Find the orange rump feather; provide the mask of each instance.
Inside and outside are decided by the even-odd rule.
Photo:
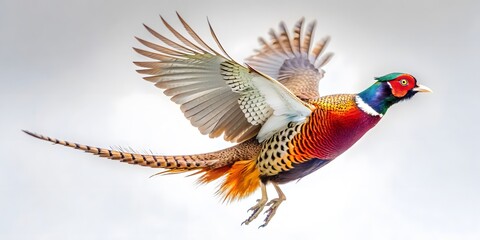
[[[242,160],[240,161],[236,161],[234,164],[213,169],[203,169],[204,174],[199,178],[199,183],[208,183],[225,175],[225,178],[216,193],[222,196],[224,201],[230,202],[244,198],[255,192],[255,191],[260,185],[260,173],[256,165],[256,160]]]

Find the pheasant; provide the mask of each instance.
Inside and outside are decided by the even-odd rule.
[[[266,227],[281,204],[286,198],[279,185],[304,177],[326,165],[348,149],[368,131],[380,121],[390,107],[396,103],[410,98],[419,92],[431,92],[430,88],[420,85],[412,75],[404,73],[392,73],[376,78],[374,84],[357,94],[319,95],[318,84],[325,74],[321,68],[331,59],[332,54],[322,54],[330,38],[325,38],[312,47],[312,37],[315,27],[315,21],[309,24],[303,34],[304,22],[303,17],[295,26],[291,38],[284,23],[280,23],[280,32],[270,31],[271,41],[260,38],[261,49],[247,59],[245,65],[239,64],[226,53],[208,21],[211,34],[221,53],[207,45],[181,16],[177,14],[180,21],[192,39],[188,39],[161,17],[162,22],[178,41],[171,40],[145,25],[147,31],[163,43],[162,45],[137,38],[139,42],[151,50],[133,48],[136,52],[153,60],[133,62],[141,68],[138,72],[145,75],[144,79],[154,84],[179,105],[185,116],[200,132],[213,138],[223,135],[224,139],[238,144],[229,148],[204,154],[169,156],[146,154],[101,148],[55,139],[28,131],[23,131],[34,137],[54,143],[78,149],[104,157],[132,164],[165,169],[162,173],[181,173],[190,172],[194,175],[199,174],[199,183],[208,183],[221,178],[218,193],[224,201],[229,202],[247,197],[260,188],[262,197],[248,210],[253,212],[242,224],[248,225],[267,207],[265,220],[260,227]],[[279,196],[268,202],[266,184],[272,184]]]

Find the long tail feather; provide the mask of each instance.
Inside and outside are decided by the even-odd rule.
[[[148,154],[143,154],[123,151],[90,146],[57,139],[31,132],[26,130],[21,130],[31,136],[46,141],[80,150],[97,155],[101,157],[117,160],[131,164],[146,166],[154,168],[177,169],[193,170],[198,169],[211,167],[219,160],[215,153],[191,155],[167,156]]]
[[[182,173],[194,171],[189,176],[201,174],[198,180],[199,183],[208,183],[223,177],[224,178],[219,187],[217,194],[222,197],[224,201],[229,202],[243,198],[253,193],[260,186],[259,171],[256,167],[256,157],[260,150],[261,146],[255,138],[249,140],[232,147],[211,153],[191,155],[165,156],[161,155],[134,153],[133,149],[127,150],[120,148],[117,150],[95,147],[57,139],[31,132],[26,130],[21,130],[31,136],[42,140],[80,150],[97,155],[101,157],[116,160],[127,163],[155,168],[162,168],[166,170],[152,176],[161,175]]]

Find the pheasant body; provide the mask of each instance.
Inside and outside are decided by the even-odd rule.
[[[271,138],[265,141],[260,154],[257,160],[257,166],[260,170],[260,175],[263,181],[275,181],[279,183],[285,183],[305,176],[318,169],[337,157],[349,148],[380,120],[381,116],[372,116],[362,111],[356,104],[355,99],[356,95],[349,95],[348,94],[327,96],[311,102],[316,108],[308,119],[304,123],[296,124],[289,124],[287,128],[281,131]]]
[[[195,43],[183,36],[162,18],[163,23],[182,44],[173,41],[145,26],[150,33],[169,47],[162,46],[137,38],[144,45],[152,51],[133,48],[139,53],[153,60],[134,63],[141,68],[138,73],[149,75],[143,78],[153,83],[178,104],[190,122],[204,134],[214,137],[223,135],[225,140],[239,143],[232,147],[214,152],[202,154],[171,156],[133,153],[120,150],[105,149],[56,139],[25,131],[29,135],[43,140],[92,153],[100,156],[133,164],[165,169],[164,173],[175,173],[194,172],[190,175],[199,174],[199,183],[208,183],[218,179],[222,179],[217,193],[229,202],[247,197],[260,187],[261,197],[251,209],[252,213],[243,223],[248,224],[262,212],[265,206],[269,206],[263,226],[267,225],[280,205],[286,198],[278,185],[302,178],[324,166],[346,151],[368,131],[378,123],[389,107],[402,100],[410,98],[418,92],[429,92],[429,88],[419,85],[412,75],[401,73],[392,73],[379,78],[372,86],[357,94],[343,94],[320,96],[317,85],[325,73],[321,68],[330,60],[331,54],[322,55],[329,38],[320,41],[311,49],[311,41],[315,23],[310,23],[302,36],[303,18],[296,24],[291,39],[282,22],[279,36],[272,30],[270,43],[260,38],[262,49],[246,60],[247,66],[241,65],[228,56],[210,26],[212,36],[223,54],[219,53],[205,43],[179,15],[181,22]],[[272,184],[279,196],[268,202],[266,184]]]

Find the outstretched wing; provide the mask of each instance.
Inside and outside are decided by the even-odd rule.
[[[202,134],[207,134],[211,137],[217,137],[223,134],[226,141],[239,142],[247,140],[255,136],[262,141],[285,126],[290,121],[300,121],[310,114],[311,110],[308,104],[299,99],[278,82],[249,67],[242,66],[229,57],[219,42],[209,23],[212,36],[224,55],[219,53],[205,43],[178,14],[179,19],[189,35],[194,41],[188,39],[177,31],[161,17],[164,25],[177,38],[179,42],[172,41],[147,26],[145,26],[150,33],[164,43],[164,46],[137,38],[139,42],[151,49],[145,50],[134,48],[136,52],[154,60],[150,61],[134,62],[138,66],[144,68],[136,71],[147,75],[144,79],[153,83],[164,91],[167,96],[171,96],[171,100],[180,105],[185,117],[189,119],[192,125],[198,128]],[[261,134],[257,136],[262,127]]]
[[[284,85],[297,96],[303,99],[315,99],[319,97],[318,86],[319,81],[323,78],[324,72],[321,68],[330,60],[333,54],[329,53],[321,56],[325,48],[329,41],[328,37],[316,43],[315,47],[311,50],[312,37],[316,23],[313,22],[308,25],[304,35],[302,35],[302,30],[305,23],[303,18],[296,23],[293,32],[293,40],[289,35],[286,26],[282,21],[280,24],[280,33],[278,36],[272,28],[269,33],[272,41],[268,42],[262,38],[258,38],[262,47],[256,54],[246,59],[246,63],[266,74],[276,79]]]

